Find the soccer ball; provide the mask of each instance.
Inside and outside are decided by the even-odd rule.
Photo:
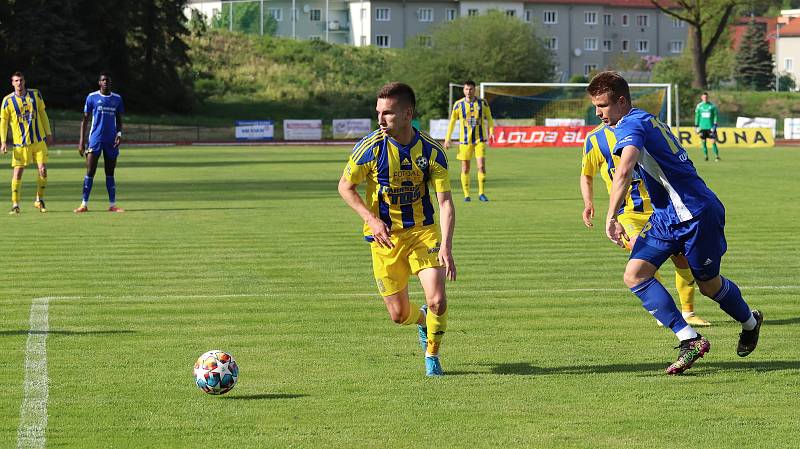
[[[224,394],[234,388],[238,378],[238,365],[232,356],[225,352],[218,350],[211,350],[201,355],[197,360],[194,366],[194,375],[197,387],[206,393],[216,395]]]

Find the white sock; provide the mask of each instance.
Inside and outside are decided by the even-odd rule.
[[[698,336],[697,332],[690,326],[688,325],[676,333],[677,338],[682,341],[695,338]]]
[[[691,317],[695,315],[695,312],[691,311],[693,312],[682,312],[682,315],[684,319]]]
[[[757,321],[751,311],[751,315],[749,319],[743,323],[742,322],[742,326],[743,330],[749,331],[754,329],[757,325]]]

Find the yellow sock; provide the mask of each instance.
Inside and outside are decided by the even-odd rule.
[[[11,199],[13,204],[18,204],[19,202],[21,186],[21,180],[16,179],[12,179],[11,184]]]
[[[486,177],[485,173],[479,172],[478,171],[477,178],[478,180],[479,194],[482,195],[484,194],[484,190],[485,180]]]
[[[427,334],[427,346],[426,355],[438,356],[441,342],[447,327],[447,310],[441,315],[437,316],[429,309],[426,316]]]
[[[37,199],[43,199],[45,190],[47,185],[47,177],[45,177],[39,176],[37,180]]]
[[[676,267],[676,287],[680,299],[682,312],[694,312],[694,299],[695,291],[694,284],[695,280],[689,268],[682,269]]]
[[[419,307],[415,303],[410,303],[411,310],[408,317],[400,324],[406,326],[406,325],[417,324],[421,314],[422,313]]]
[[[469,197],[470,183],[470,177],[468,173],[462,173],[461,176],[461,182],[464,195],[464,197]]]

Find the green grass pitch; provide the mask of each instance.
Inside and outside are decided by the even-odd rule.
[[[221,444],[232,447],[435,448],[761,448],[800,447],[800,299],[800,265],[799,149],[722,150],[722,163],[705,162],[693,151],[701,175],[726,205],[728,250],[722,272],[740,285],[749,303],[763,310],[766,318],[758,350],[743,360],[734,353],[739,329],[712,301],[697,294],[697,312],[715,324],[703,332],[712,342],[711,352],[683,376],[667,377],[662,370],[677,356],[675,337],[656,325],[621,281],[627,254],[605,239],[602,221],[607,196],[598,179],[596,228],[589,230],[580,222],[579,149],[495,149],[488,157],[488,203],[461,203],[457,163],[451,151],[451,168],[457,211],[454,251],[459,280],[448,285],[450,324],[443,348],[444,379],[426,379],[415,330],[391,324],[373,285],[368,248],[360,236],[360,220],[340,199],[335,188],[350,149],[343,147],[175,147],[123,149],[117,176],[119,202],[126,214],[109,214],[102,169],[98,171],[88,215],[70,212],[79,205],[84,168],[74,149],[51,150],[47,215],[33,210],[34,169],[25,173],[21,216],[2,215],[0,305],[0,374],[4,382],[0,408],[0,447],[15,447],[23,397],[24,367],[32,299],[49,296],[47,446],[63,448],[195,448]],[[193,385],[192,366],[197,356],[210,348],[231,351],[241,367],[239,383],[227,396],[211,397]],[[668,287],[674,292],[672,268],[664,267]],[[421,301],[419,284],[411,280],[413,300]]]

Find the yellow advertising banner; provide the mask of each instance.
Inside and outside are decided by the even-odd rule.
[[[720,147],[725,148],[735,147],[744,148],[760,148],[775,147],[774,138],[772,129],[768,128],[723,128],[721,127],[717,129],[717,142]],[[701,140],[695,128],[685,127],[679,127],[676,134],[679,139],[682,146],[686,148],[697,148],[701,147]]]

